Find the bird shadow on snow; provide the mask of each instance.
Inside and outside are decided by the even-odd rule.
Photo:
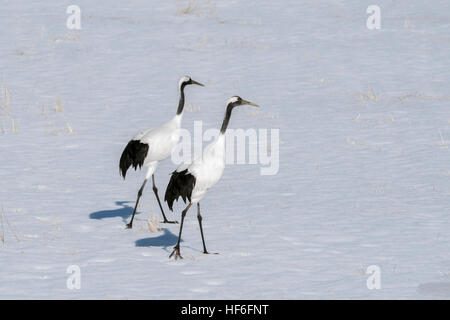
[[[167,247],[176,245],[176,244],[178,240],[178,236],[177,236],[167,229],[163,229],[163,234],[156,237],[146,238],[140,239],[135,242],[136,247],[148,247],[152,246],[159,247]],[[183,242],[183,240],[180,241]]]
[[[133,207],[127,205],[128,201],[116,201],[115,204],[122,207],[116,209],[97,211],[89,214],[90,219],[95,219],[102,220],[100,219],[110,218],[121,217],[124,222],[127,222],[127,219],[132,215],[133,211]]]

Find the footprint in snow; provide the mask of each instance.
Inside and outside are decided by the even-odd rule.
[[[207,288],[194,288],[189,290],[189,291],[196,293],[208,293],[210,290]]]
[[[49,270],[53,268],[54,268],[54,266],[48,265],[38,265],[33,267],[35,268],[33,269],[38,270]]]
[[[92,231],[94,228],[92,226],[84,225],[80,225],[82,226],[78,226],[77,229],[78,232],[82,232],[84,233]]]
[[[297,240],[296,238],[290,237],[280,236],[279,238],[282,240],[290,242],[292,242]]]
[[[88,261],[91,263],[110,263],[115,261],[117,259],[111,258],[106,258],[102,259],[94,259]]]
[[[179,261],[174,261],[166,262],[166,265],[175,266],[184,266],[185,264],[185,263],[178,260]]]
[[[225,282],[226,281],[218,280],[207,280],[203,282],[206,284],[212,286],[219,286],[224,284]]]
[[[206,273],[202,271],[188,270],[186,271],[182,271],[181,274],[188,275],[196,275],[202,274]]]
[[[141,252],[142,256],[146,257],[150,257],[154,255],[153,254],[149,252],[142,252],[142,254]]]

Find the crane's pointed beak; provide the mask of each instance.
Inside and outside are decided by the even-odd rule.
[[[242,104],[245,104],[250,105],[256,107],[258,107],[259,109],[260,106],[256,104],[249,101],[243,100],[242,99]]]
[[[198,82],[191,79],[192,84],[194,84],[204,87],[204,85]]]

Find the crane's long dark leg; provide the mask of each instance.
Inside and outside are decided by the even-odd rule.
[[[162,206],[158,195],[158,190],[155,184],[155,182],[154,173],[152,176],[153,190],[155,194],[157,200],[164,220],[163,223],[179,223],[176,221],[169,221],[166,217]]]
[[[131,221],[125,226],[131,230],[133,221],[138,205],[139,201],[147,181],[147,179],[145,179],[140,189],[139,189],[137,198],[134,210],[132,216]]]
[[[202,225],[202,217],[200,213],[200,205],[201,204],[197,203],[198,211],[197,218],[198,218],[201,234],[203,244],[204,254],[209,254],[209,253],[206,248],[204,237]]]
[[[190,207],[191,207],[192,203],[188,203],[190,204],[182,211],[182,218],[179,233],[178,241],[173,251],[170,255],[169,258],[171,258],[175,253],[175,260],[179,258],[182,259],[182,257],[180,254],[180,244],[182,232],[184,221],[185,216]]]

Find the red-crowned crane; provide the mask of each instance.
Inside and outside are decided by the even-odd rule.
[[[211,187],[218,182],[223,172],[225,165],[225,134],[233,108],[240,105],[249,105],[259,107],[259,106],[243,99],[237,96],[233,96],[228,100],[225,115],[219,135],[216,140],[206,147],[201,157],[196,158],[191,164],[182,164],[173,172],[165,193],[165,199],[171,211],[173,211],[173,202],[181,196],[184,202],[188,199],[189,203],[186,208],[182,211],[181,223],[179,233],[178,241],[174,249],[169,258],[175,254],[175,259],[182,258],[180,254],[180,243],[184,220],[186,213],[193,204],[197,203],[197,214],[203,245],[203,253],[208,254],[205,243],[202,225],[202,217],[200,213],[200,201]]]
[[[144,130],[139,133],[128,143],[123,152],[120,159],[120,172],[124,179],[130,166],[133,166],[135,170],[139,167],[147,167],[147,171],[145,179],[141,187],[138,192],[137,199],[131,219],[126,228],[131,228],[138,204],[146,183],[150,176],[152,177],[153,189],[161,211],[164,220],[163,223],[178,223],[175,221],[169,221],[166,217],[160,201],[155,183],[154,173],[159,162],[170,156],[174,147],[178,144],[180,137],[179,129],[180,129],[185,102],[184,88],[188,85],[195,84],[201,86],[204,85],[193,80],[187,76],[182,76],[179,81],[179,87],[180,95],[178,107],[176,115],[171,120],[160,126],[155,128]]]

